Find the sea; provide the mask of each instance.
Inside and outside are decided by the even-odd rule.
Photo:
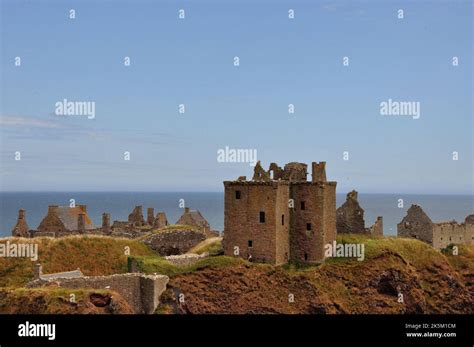
[[[183,212],[183,204],[188,207],[199,210],[208,221],[214,230],[223,231],[224,219],[224,194],[219,192],[0,192],[0,237],[11,236],[11,231],[16,222],[19,209],[25,209],[27,222],[31,230],[35,229],[46,214],[49,205],[62,205],[69,206],[72,198],[76,205],[83,204],[87,205],[87,211],[96,226],[101,226],[101,216],[103,212],[111,213],[111,221],[118,220],[127,220],[129,214],[135,206],[142,205],[145,219],[147,207],[154,207],[156,213],[161,210],[166,213],[169,223],[175,223]],[[406,214],[406,210],[413,204],[419,204],[434,222],[450,220],[463,221],[467,215],[474,214],[474,195],[414,195],[392,194],[367,194],[359,193],[359,203],[365,211],[365,217],[366,227],[371,226],[379,215],[384,217],[384,235],[396,235],[396,226]],[[336,194],[337,206],[343,204],[346,198],[345,194]],[[399,199],[403,199],[403,207],[399,207]]]

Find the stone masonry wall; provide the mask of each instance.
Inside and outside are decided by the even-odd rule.
[[[323,234],[324,226],[323,212],[324,210],[324,191],[321,184],[307,182],[303,183],[294,183],[291,187],[291,197],[294,201],[294,207],[291,219],[290,244],[290,257],[292,261],[315,263],[321,262],[324,258],[324,254],[323,250],[325,239]],[[302,209],[302,202],[304,202],[304,209]]]
[[[358,199],[358,194],[356,191],[352,191],[347,194],[345,203],[337,209],[337,233],[366,233],[364,217],[364,211],[359,204]]]
[[[452,244],[474,244],[474,224],[470,224],[464,223],[459,224],[453,220],[452,222],[434,223],[433,226],[433,242],[432,246],[437,249],[445,248]]]
[[[407,214],[397,226],[397,233],[399,237],[406,237],[415,238],[431,244],[433,240],[433,223],[419,205],[413,205],[408,209]]]
[[[284,243],[286,226],[277,230],[277,224],[281,224],[281,214],[285,214],[285,209],[283,205],[288,206],[288,201],[284,201],[288,193],[289,185],[285,182],[272,181],[268,182],[224,182],[225,188],[225,211],[223,248],[225,255],[234,256],[234,248],[238,246],[240,258],[248,259],[250,254],[253,261],[279,264],[284,259],[287,252],[287,247]],[[260,212],[265,212],[265,222],[260,224]],[[237,199],[236,191],[240,191],[240,199]],[[277,257],[277,246],[280,253]],[[280,234],[279,238],[276,233]]]
[[[168,231],[157,232],[146,237],[143,242],[148,245],[160,255],[162,256],[177,255],[185,253],[202,241],[206,238],[204,232],[193,230],[166,230]]]
[[[95,276],[91,277],[87,276],[74,278],[53,279],[60,287],[77,289],[78,288],[84,288],[103,289],[107,287],[121,295],[130,305],[136,314],[150,314],[154,312],[159,303],[159,297],[165,291],[169,278],[162,275],[147,275],[136,273],[128,273],[126,274],[117,274],[109,276]],[[49,282],[38,280],[30,283],[30,287],[41,286]]]

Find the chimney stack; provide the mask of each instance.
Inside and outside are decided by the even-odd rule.
[[[35,263],[34,270],[34,279],[36,280],[40,279],[42,274],[43,274],[42,272],[42,268],[41,264],[37,263],[36,265]]]
[[[110,228],[110,214],[108,213],[103,213],[102,216],[102,228],[104,232],[109,232]]]
[[[323,161],[319,163],[315,162],[312,162],[312,182],[327,182],[325,167],[327,163]]]
[[[153,225],[154,223],[154,208],[150,207],[148,208],[147,209],[147,224],[149,225]]]
[[[80,212],[78,216],[78,230],[80,233],[84,233],[86,231],[85,226],[85,214],[84,212]]]

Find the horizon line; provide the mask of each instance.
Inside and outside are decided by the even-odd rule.
[[[0,190],[0,194],[5,193],[72,193],[219,193],[223,195],[224,191],[206,190],[208,191],[194,191],[190,190],[186,191],[182,190],[160,190],[153,191],[147,190],[148,191],[135,190],[131,191],[123,190],[124,191],[115,190],[111,191],[107,190],[88,191],[70,190],[40,190],[36,191],[8,190],[4,191]],[[414,192],[410,193],[402,192],[366,192],[356,191],[360,194],[375,195],[420,195],[443,196],[470,196],[474,198],[474,194],[466,193],[424,193]],[[336,192],[336,194],[347,194],[344,192]]]

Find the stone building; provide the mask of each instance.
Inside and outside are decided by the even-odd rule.
[[[415,238],[425,242],[437,249],[442,249],[447,247],[452,244],[474,244],[474,215],[467,216],[463,224],[453,221],[433,223],[426,213],[417,205],[413,205],[408,209],[407,214],[397,226],[397,232],[399,237],[404,237]]]
[[[200,230],[206,233],[210,231],[210,226],[208,222],[207,221],[198,210],[191,210],[187,207],[185,207],[184,212],[181,217],[180,217],[176,223],[176,224],[183,225],[188,225],[197,227]]]
[[[13,229],[12,232],[12,236],[19,237],[30,237],[29,229],[28,225],[26,221],[26,212],[24,209],[20,209],[18,214],[18,218],[16,224]]]
[[[135,206],[134,210],[130,213],[128,217],[128,221],[131,225],[136,227],[140,227],[146,224],[143,215],[142,210],[142,206]]]
[[[120,294],[128,303],[135,314],[150,314],[154,313],[159,304],[159,300],[161,295],[166,289],[167,284],[169,280],[167,276],[155,274],[129,273],[123,273],[104,276],[84,276],[80,269],[65,272],[48,274],[43,274],[41,264],[36,264],[34,270],[34,279],[26,284],[26,288],[37,288],[54,285],[58,287],[72,289],[85,288],[102,289],[107,288]]]
[[[166,226],[168,225],[168,221],[165,213],[163,212],[158,212],[154,220],[154,222],[153,226],[157,228],[161,228]]]
[[[345,203],[339,207],[336,211],[337,219],[336,218],[337,232],[340,233],[365,233],[366,231],[365,227],[364,212],[358,201],[358,193],[354,190],[347,194]]]
[[[78,205],[74,207],[65,206],[49,205],[47,214],[41,222],[36,231],[34,231],[35,236],[39,236],[43,233],[56,234],[50,236],[58,236],[58,234],[72,232],[83,233],[96,229],[87,213],[87,205]]]
[[[249,181],[243,176],[234,181],[225,181],[225,210],[223,246],[225,255],[238,256],[255,261],[276,264],[284,264],[290,260],[306,263],[318,263],[324,260],[324,246],[336,240],[336,182],[326,181],[325,162],[312,163],[312,181],[307,181],[307,165],[303,163],[287,163],[282,170],[276,163],[271,163],[269,170],[265,172],[259,161],[254,169],[253,179]]]
[[[114,221],[111,227],[111,233],[114,234],[121,233],[125,233],[131,237],[138,236],[138,234],[150,231],[156,228],[161,228],[168,225],[166,214],[163,212],[158,212],[155,217],[153,207],[147,207],[147,216],[146,221],[143,215],[143,206],[139,205],[134,207],[133,211],[129,215],[127,221]]]
[[[374,224],[368,228],[365,227],[364,210],[360,205],[358,201],[358,195],[357,191],[353,190],[347,194],[345,203],[336,210],[337,220],[336,218],[337,233],[349,233],[364,234],[374,236],[383,236],[383,217],[378,216]]]

